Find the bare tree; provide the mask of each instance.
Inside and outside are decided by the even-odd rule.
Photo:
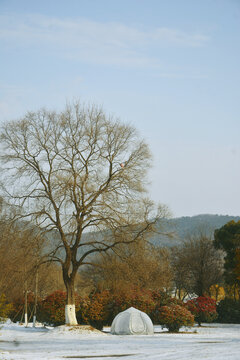
[[[67,291],[66,323],[77,324],[75,313],[75,279],[80,266],[91,263],[92,255],[112,249],[118,244],[128,244],[138,241],[146,231],[151,231],[157,215],[153,210],[153,203],[143,198],[146,174],[151,162],[151,156],[147,145],[138,136],[134,128],[106,115],[98,106],[84,106],[76,103],[67,106],[63,112],[58,113],[45,110],[27,113],[23,119],[6,123],[2,128],[1,137],[3,152],[1,159],[4,166],[2,173],[2,183],[9,202],[14,203],[18,211],[15,217],[33,221],[50,233],[57,232],[60,241],[53,241],[51,260],[61,263],[64,283]],[[88,236],[84,235],[88,231]]]
[[[196,294],[199,296],[209,294],[209,290],[212,285],[221,283],[223,272],[223,256],[222,252],[215,249],[211,237],[206,235],[204,231],[199,230],[196,234],[194,234],[187,239],[182,246],[177,247],[172,249],[172,263],[173,267],[175,284],[179,297],[183,297],[190,294]]]
[[[0,260],[1,264],[0,281],[0,294],[4,293],[9,301],[13,301],[23,296],[24,283],[27,286],[26,291],[32,291],[34,288],[35,277],[38,266],[42,258],[43,251],[47,244],[46,243],[45,238],[41,237],[39,233],[35,233],[34,229],[29,227],[23,223],[13,224],[2,218],[0,222]],[[39,284],[40,294],[44,296],[51,285],[51,281],[53,282],[51,275],[46,281],[46,274],[49,273],[49,268],[56,274],[56,269],[53,269],[53,264],[44,264],[39,269]],[[55,278],[54,282],[58,284],[60,282]]]
[[[119,247],[114,249],[114,252],[103,253],[97,256],[94,265],[96,265],[82,270],[81,274],[84,280],[85,279],[87,284],[92,284],[92,288],[107,289],[116,292],[120,292],[122,289],[128,291],[134,288],[144,289],[159,290],[159,289],[170,290],[172,286],[172,273],[170,261],[170,253],[168,249],[155,247],[144,240],[127,247]]]

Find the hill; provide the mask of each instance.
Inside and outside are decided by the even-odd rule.
[[[231,220],[238,221],[240,220],[240,217],[235,216],[223,215],[218,215],[205,214],[189,217],[183,217],[170,219],[163,222],[158,221],[157,228],[159,233],[153,234],[150,238],[150,242],[155,245],[171,247],[172,246],[180,245],[188,235],[193,234],[199,230],[204,230],[208,236],[213,236],[214,230],[219,228]],[[164,235],[164,233],[172,233],[171,239],[169,236]]]
[[[228,222],[232,220],[236,221],[240,221],[240,217],[224,215],[216,215],[205,214],[189,217],[182,217],[165,220],[159,220],[156,225],[157,231],[149,236],[148,241],[154,245],[162,247],[170,247],[179,245],[190,235],[195,234],[198,230],[202,230],[209,236],[213,236],[214,230],[219,228]],[[50,252],[60,243],[60,239],[57,231],[51,231],[46,234],[47,240],[45,246],[45,252]],[[103,239],[104,233],[100,232],[94,233],[84,233],[83,238],[84,242],[88,242],[90,240],[89,235],[95,234],[95,238],[101,240]],[[19,223],[20,228],[25,228],[29,227],[29,224],[23,221]],[[59,255],[62,251],[60,249]]]

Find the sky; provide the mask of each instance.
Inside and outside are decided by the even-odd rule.
[[[42,1],[21,0],[0,0],[0,122],[20,118],[28,111],[33,111],[45,107],[49,109],[62,110],[67,102],[78,99],[82,101],[102,105],[105,111],[136,127],[140,135],[149,145],[153,155],[153,166],[149,174],[149,195],[154,201],[168,205],[174,217],[202,214],[217,214],[240,215],[240,40],[240,0],[55,0]]]

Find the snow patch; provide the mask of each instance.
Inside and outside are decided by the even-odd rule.
[[[54,329],[50,330],[50,333],[55,334],[63,334],[78,335],[82,335],[103,336],[107,336],[107,334],[103,332],[96,329],[89,325],[73,325],[75,326],[67,325],[63,325],[53,328]]]
[[[113,336],[115,335],[105,334],[88,326],[60,326],[53,329],[42,327],[37,328],[31,327],[26,328],[17,324],[0,325],[0,359],[9,360],[55,360],[88,358],[97,359],[105,358],[118,360],[123,359],[125,355],[127,360],[174,360],[178,359],[191,360],[201,360],[205,359],[212,360],[239,360],[240,338],[240,324],[206,324],[202,327],[193,326],[191,333],[168,334],[159,326],[154,326],[155,334],[153,335],[131,336],[127,335]],[[198,333],[193,333],[196,329]]]

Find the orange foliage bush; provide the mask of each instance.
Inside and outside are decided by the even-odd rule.
[[[172,304],[168,306],[162,306],[159,310],[159,314],[160,324],[161,324],[167,328],[170,332],[178,332],[181,326],[193,326],[194,322],[194,316],[183,306],[181,306],[176,304]]]

